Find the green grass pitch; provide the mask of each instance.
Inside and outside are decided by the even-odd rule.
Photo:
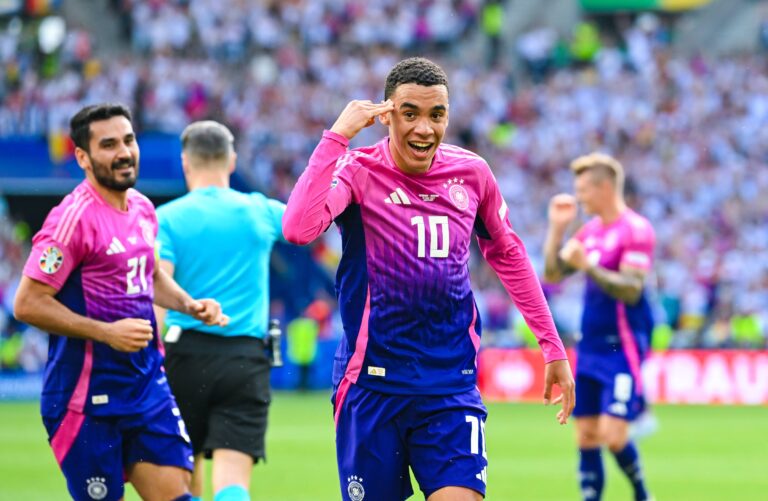
[[[659,501],[751,501],[768,500],[768,407],[726,407],[656,406],[656,413],[660,421],[660,431],[640,442],[640,446],[649,485]],[[490,414],[486,429],[489,460],[487,499],[506,501],[560,501],[577,500],[576,459],[572,425],[560,427],[555,420],[555,409],[536,405],[489,403]],[[308,394],[278,393],[274,397],[268,432],[268,462],[254,468],[251,491],[253,500],[286,501],[331,501],[340,499],[336,476],[331,409],[327,393]],[[65,484],[46,441],[36,403],[2,403],[0,412],[0,500],[68,500]],[[607,474],[605,501],[629,501],[631,497],[627,482],[616,468],[611,455],[604,455]],[[134,501],[139,497],[128,486],[125,500]],[[424,499],[419,493],[411,499]],[[213,499],[209,491],[205,499]]]

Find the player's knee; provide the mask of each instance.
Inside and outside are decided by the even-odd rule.
[[[618,435],[610,435],[606,438],[605,443],[606,447],[612,452],[615,453],[619,452],[625,448],[628,441],[627,437],[625,437]]]
[[[578,429],[577,438],[578,444],[580,448],[595,448],[600,447],[603,443],[599,431],[596,429],[588,428]]]
[[[622,429],[609,428],[603,432],[603,444],[612,452],[618,452],[624,449],[628,441],[627,433]]]

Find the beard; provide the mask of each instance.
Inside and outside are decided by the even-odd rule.
[[[135,158],[120,159],[116,160],[110,165],[101,163],[90,157],[91,164],[93,168],[93,173],[95,178],[99,184],[108,189],[119,191],[125,191],[134,186],[137,182],[138,166]],[[127,176],[115,174],[116,170],[126,166],[130,166],[134,168],[131,174]]]

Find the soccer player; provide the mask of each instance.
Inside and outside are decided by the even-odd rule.
[[[123,497],[125,479],[131,482],[144,500],[189,500],[188,483],[193,464],[188,435],[162,369],[162,354],[152,303],[189,314],[209,325],[227,324],[218,303],[209,299],[194,300],[155,264],[156,215],[152,203],[133,188],[139,172],[139,150],[128,109],[120,105],[102,104],[83,108],[71,119],[71,135],[76,147],[75,156],[86,177],[48,216],[41,230],[36,235],[15,300],[14,312],[17,319],[51,333],[40,408],[53,452],[66,478],[70,495],[77,500],[117,500]]]
[[[581,330],[582,336],[577,346],[576,389],[577,402],[574,411],[580,457],[580,481],[583,500],[600,500],[604,482],[601,448],[605,446],[613,453],[620,467],[632,484],[636,501],[649,499],[637,449],[628,436],[629,424],[642,410],[644,403],[640,373],[640,363],[649,350],[648,342],[653,324],[650,308],[644,293],[644,281],[651,267],[655,238],[652,227],[647,220],[626,206],[623,197],[624,172],[620,162],[607,155],[595,153],[578,158],[572,162],[571,169],[575,176],[576,198],[568,194],[559,194],[552,198],[549,207],[549,225],[545,247],[545,280],[556,283],[577,270],[586,273],[587,281]],[[561,248],[566,231],[577,215],[577,202],[593,217]]]
[[[480,156],[453,145],[441,144],[449,119],[448,79],[441,67],[422,57],[400,61],[387,75],[383,102],[351,101],[322,138],[290,197],[283,220],[283,231],[288,241],[306,245],[335,222],[341,230],[343,253],[337,276],[338,297],[344,329],[334,368],[334,410],[338,467],[343,500],[403,500],[412,494],[408,466],[412,469],[424,495],[429,501],[481,499],[485,494],[487,462],[484,439],[486,411],[476,386],[477,357],[482,327],[470,286],[468,263],[470,239],[474,230],[482,253],[497,273],[537,336],[547,363],[545,402],[563,402],[557,417],[562,425],[570,415],[574,401],[571,371],[538,281],[523,246],[508,221],[509,211],[488,165]],[[349,140],[377,118],[390,130],[388,136],[371,146],[348,150]],[[552,384],[561,386],[564,396],[551,401]]]
[[[227,327],[205,325],[197,319],[180,312],[169,312],[165,320],[170,329],[166,338],[166,367],[169,381],[190,435],[195,458],[195,467],[192,479],[192,495],[202,497],[204,473],[204,457],[213,458],[212,481],[216,501],[247,501],[253,464],[265,456],[264,442],[270,398],[270,365],[263,340],[267,332],[270,254],[275,240],[282,239],[281,220],[286,205],[257,193],[247,194],[230,189],[229,182],[236,160],[231,132],[222,124],[210,121],[192,123],[182,132],[182,163],[189,194],[158,208],[161,267],[174,277],[181,286],[194,295],[209,295],[217,298],[231,317]]]

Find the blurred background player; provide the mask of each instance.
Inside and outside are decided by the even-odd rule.
[[[183,312],[208,325],[226,324],[218,303],[210,299],[194,300],[155,264],[154,246],[158,224],[152,203],[133,188],[139,172],[139,150],[128,109],[120,105],[106,104],[84,107],[71,120],[71,136],[75,144],[77,160],[87,178],[51,212],[35,237],[14,304],[16,318],[51,333],[41,405],[42,416],[54,454],[65,476],[71,496],[77,500],[96,499],[117,500],[123,497],[124,478],[131,482],[143,499],[190,500],[187,488],[192,464],[191,450],[184,425],[162,369],[162,355],[152,303]]]
[[[195,458],[192,492],[198,498],[203,495],[204,457],[213,459],[212,482],[216,501],[248,501],[251,472],[254,463],[265,457],[264,441],[270,397],[270,363],[266,354],[264,339],[267,332],[269,288],[269,262],[273,244],[282,238],[281,221],[285,205],[257,193],[241,193],[230,188],[230,175],[235,171],[236,159],[231,132],[222,124],[212,121],[203,121],[190,124],[181,135],[183,168],[189,194],[158,208],[161,266],[190,292],[210,294],[219,299],[231,316],[228,326],[207,326],[194,317],[171,311],[164,320],[168,327],[166,368],[170,385],[177,398],[192,441]]]
[[[523,246],[509,224],[509,212],[487,163],[474,153],[442,142],[449,119],[448,81],[443,69],[425,58],[409,58],[398,63],[387,75],[383,102],[351,101],[317,146],[288,201],[283,226],[288,241],[306,245],[325,231],[334,220],[341,230],[343,253],[336,280],[344,332],[334,366],[334,408],[337,436],[337,458],[343,499],[357,501],[364,499],[403,500],[412,494],[408,470],[410,466],[427,500],[480,500],[485,494],[487,460],[484,441],[486,411],[477,388],[476,361],[482,328],[470,285],[467,262],[472,231],[477,233],[480,250],[499,276],[537,336],[547,363],[545,399],[549,400],[552,384],[559,384],[565,395],[558,420],[565,424],[573,406],[573,381],[564,348],[557,334],[538,281]],[[372,125],[376,117],[389,129],[389,136],[371,146],[348,150],[349,141],[365,127]]]
[[[587,277],[581,332],[582,336],[577,346],[576,389],[577,399],[574,411],[580,455],[579,469],[583,500],[600,500],[604,483],[601,447],[607,446],[632,484],[636,501],[649,500],[637,449],[629,437],[629,422],[635,419],[644,408],[640,365],[648,351],[653,321],[650,308],[644,293],[644,281],[651,268],[655,242],[654,231],[647,220],[626,206],[623,196],[624,172],[620,163],[608,155],[595,153],[575,159],[570,166],[575,178],[576,198],[566,193],[552,197],[549,208],[549,225],[545,247],[545,279],[549,282],[558,282],[575,271],[584,271]],[[594,217],[580,228],[561,249],[561,243],[569,225],[575,221],[577,214],[577,202],[582,204],[584,211]]]

